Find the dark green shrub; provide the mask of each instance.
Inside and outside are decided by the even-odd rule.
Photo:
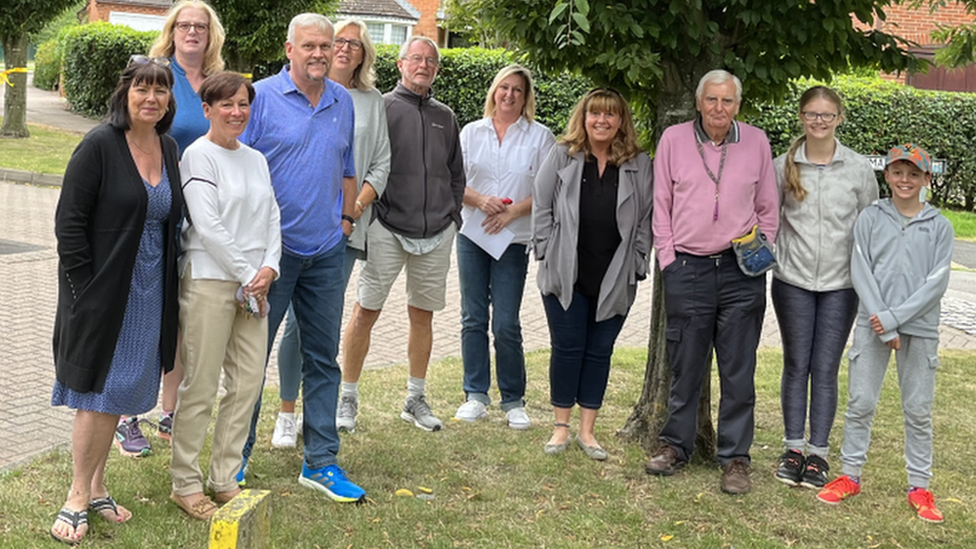
[[[937,204],[962,206],[971,211],[976,200],[976,94],[919,90],[878,78],[838,77],[829,85],[839,93],[845,102],[846,120],[838,127],[837,136],[846,145],[859,153],[884,155],[892,146],[911,141],[926,149],[933,157],[946,160],[946,172],[933,181],[929,199]],[[775,156],[786,152],[792,139],[802,133],[797,114],[798,96],[809,87],[820,82],[802,80],[797,82],[796,89],[779,104],[754,106],[754,111],[744,117],[746,121],[765,130],[770,140]],[[884,195],[888,189],[879,171],[879,181]]]
[[[52,39],[38,45],[34,58],[35,64],[33,79],[33,86],[40,89],[49,90],[56,89],[59,80],[61,67],[61,59],[58,53],[58,45],[56,39]]]
[[[73,111],[97,118],[105,116],[109,97],[118,82],[120,73],[126,66],[131,55],[146,53],[158,33],[136,31],[128,27],[101,22],[70,28],[63,38],[64,90]]]

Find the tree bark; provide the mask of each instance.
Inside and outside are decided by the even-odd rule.
[[[668,417],[668,401],[671,379],[671,371],[667,353],[666,329],[667,325],[664,300],[663,282],[659,267],[655,261],[648,354],[643,391],[630,417],[618,435],[627,440],[638,442],[650,454],[658,445],[657,436]],[[657,109],[657,126],[655,130],[655,140],[659,139],[664,129],[672,125],[690,120],[696,116],[695,93],[698,81],[706,72],[720,65],[706,56],[699,58],[664,64]],[[717,440],[711,417],[711,375],[705,375],[699,404],[695,459],[707,462],[715,461]],[[710,371],[712,362],[709,357],[707,367]]]
[[[0,133],[0,137],[9,138],[26,138],[30,136],[26,123],[26,99],[27,73],[11,73],[7,75],[11,84],[0,84],[4,89],[4,119]],[[26,67],[27,63],[28,35],[23,34],[16,36],[3,36],[3,46],[5,57],[5,68],[8,70],[13,68]]]

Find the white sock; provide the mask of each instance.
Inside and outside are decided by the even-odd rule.
[[[407,384],[408,394],[411,397],[419,397],[424,395],[425,391],[425,386],[426,382],[425,378],[416,378],[409,375]]]
[[[358,382],[346,382],[342,381],[341,384],[341,397],[350,397],[354,398],[358,400]]]
[[[280,412],[279,410],[279,417],[283,417],[288,419],[294,422],[296,418],[294,412]]]

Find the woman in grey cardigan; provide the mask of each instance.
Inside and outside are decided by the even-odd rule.
[[[617,91],[600,87],[589,92],[576,105],[564,136],[548,155],[533,183],[532,244],[539,264],[538,285],[542,294],[551,336],[550,391],[555,418],[553,435],[545,447],[546,454],[562,453],[570,446],[570,417],[573,406],[580,406],[580,427],[575,441],[591,459],[604,460],[608,455],[594,438],[594,425],[606,389],[613,346],[636,294],[636,284],[646,276],[651,245],[652,162],[638,147],[630,107]]]

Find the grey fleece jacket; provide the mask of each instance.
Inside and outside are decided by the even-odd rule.
[[[854,287],[860,299],[857,322],[858,326],[870,326],[870,316],[877,314],[886,332],[879,338],[887,342],[902,334],[937,339],[940,316],[940,301],[948,286],[954,238],[954,233],[950,222],[932,206],[925,204],[922,211],[905,225],[903,218],[890,199],[880,199],[860,213],[855,225],[854,234],[855,244],[851,262],[851,271]]]
[[[465,175],[457,119],[450,108],[434,99],[431,90],[424,96],[420,96],[399,83],[394,90],[384,95],[390,139],[391,159],[387,188],[376,204],[377,215],[381,223],[392,232],[410,238],[428,238],[440,233],[454,221],[460,229],[461,221],[460,213],[465,186]]]

